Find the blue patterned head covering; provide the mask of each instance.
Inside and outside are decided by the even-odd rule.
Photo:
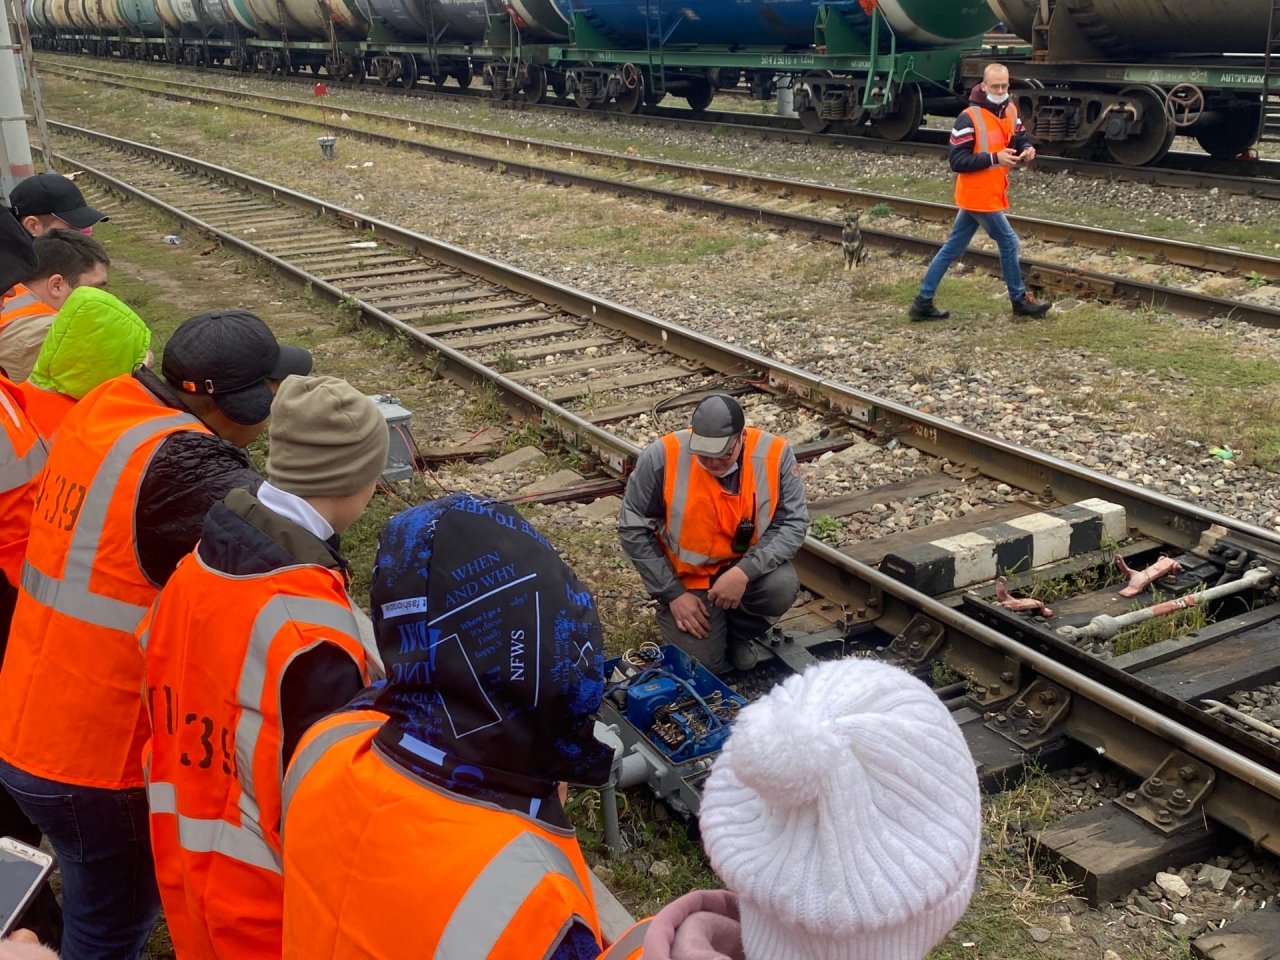
[[[604,690],[602,635],[593,597],[539,532],[508,505],[466,494],[454,494],[396,514],[381,532],[370,593],[372,616],[388,680],[377,696],[377,708],[390,714],[389,736],[398,737],[399,755],[408,750],[448,785],[488,781],[495,772],[540,782],[559,780],[598,785],[607,779],[612,753],[593,737],[594,721]]]

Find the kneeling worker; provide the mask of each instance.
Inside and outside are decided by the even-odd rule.
[[[613,751],[594,739],[594,722],[604,691],[602,635],[593,597],[537,530],[506,504],[456,494],[398,513],[381,532],[370,593],[373,620],[388,679],[357,698],[350,709],[318,722],[304,737],[289,768],[284,789],[284,958],[390,960],[411,956],[480,960],[594,960],[602,949],[590,875],[558,795],[557,780],[599,786],[608,779]]]
[[[348,567],[338,552],[339,536],[364,512],[386,465],[390,434],[375,404],[342,379],[292,376],[283,381],[272,404],[266,479],[255,494],[237,487],[208,512],[196,550],[181,561],[137,633],[144,650],[151,734],[146,772],[156,876],[174,948],[184,960],[246,960],[280,955],[283,890],[280,861],[281,779],[299,740],[311,724],[347,703],[370,679],[370,665],[348,590]]]
[[[699,402],[689,428],[661,437],[642,452],[628,481],[619,518],[621,547],[636,567],[649,594],[659,601],[657,618],[663,641],[676,644],[718,674],[730,668],[749,669],[757,660],[752,642],[792,605],[798,593],[798,580],[791,561],[803,544],[809,524],[806,499],[796,460],[786,440],[745,424],[744,411],[733,397],[716,393]]]

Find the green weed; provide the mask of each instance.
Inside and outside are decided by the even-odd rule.
[[[837,545],[841,541],[844,527],[838,518],[831,516],[818,516],[811,521],[809,533],[816,539],[832,545]]]

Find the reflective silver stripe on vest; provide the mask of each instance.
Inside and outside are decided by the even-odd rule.
[[[18,489],[30,483],[42,470],[47,459],[47,448],[44,440],[37,435],[32,445],[24,455],[18,457],[11,443],[6,443],[5,448],[0,454],[0,492],[7,492]],[[24,423],[7,392],[0,389],[0,403],[16,430],[22,430]]]
[[[633,952],[642,948],[651,920],[646,918],[632,926],[600,956],[599,960],[625,960]]]
[[[679,444],[676,478],[672,498],[672,503],[668,504],[668,522],[658,533],[668,549],[686,564],[702,567],[723,563],[727,557],[709,557],[680,547],[681,532],[689,494],[689,479],[694,457],[688,446],[691,432],[686,429],[675,434]],[[754,518],[757,529],[757,539],[762,535],[772,517],[774,508],[770,478],[766,470],[769,452],[775,439],[773,434],[761,431],[751,458],[755,487],[756,508]]]
[[[28,292],[17,296],[3,302],[3,315],[7,317],[10,313],[36,304],[42,302],[38,296],[31,292]]]
[[[549,874],[561,874],[582,889],[581,883],[568,856],[556,845],[532,833],[521,833],[496,854],[476,877],[453,911],[436,948],[435,960],[471,960],[488,957],[522,905]]]
[[[282,873],[279,859],[257,832],[245,827],[236,827],[220,819],[211,819],[187,817],[177,812],[176,791],[174,784],[166,782],[148,783],[148,798],[151,815],[166,814],[175,816],[177,820],[179,844],[184,850],[195,853],[217,853],[242,863],[275,873]]]
[[[89,585],[95,559],[105,527],[108,508],[129,460],[139,447],[159,430],[174,424],[200,424],[196,418],[178,411],[170,411],[129,428],[112,445],[89,485],[74,528],[61,579],[46,574],[25,561],[21,575],[21,586],[37,602],[67,616],[95,626],[132,633],[148,608],[90,592]]]
[[[969,107],[966,112],[970,115],[974,125],[976,140],[976,147],[975,152],[982,153],[989,153],[989,143],[986,126],[982,118],[980,108],[974,107]]]
[[[282,834],[285,824],[287,812],[294,792],[318,760],[336,743],[348,737],[357,735],[372,728],[381,726],[382,721],[361,718],[349,720],[334,726],[313,738],[294,756],[284,781],[282,795]]]
[[[277,595],[265,604],[255,618],[237,689],[237,700],[242,712],[236,726],[235,741],[237,772],[241,787],[239,806],[242,816],[256,824],[260,823],[260,808],[256,797],[253,762],[263,724],[262,703],[265,684],[267,655],[273,639],[287,623],[309,624],[330,628],[359,642],[358,626],[349,608],[330,601],[307,597]],[[276,783],[284,778],[284,770],[279,768]]]

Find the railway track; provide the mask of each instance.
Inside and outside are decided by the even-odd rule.
[[[480,153],[370,129],[402,126],[406,117],[347,107],[342,133],[380,145],[420,152],[437,159],[479,167],[524,179],[646,198],[669,207],[732,217],[840,243],[845,210],[890,209],[897,215],[934,223],[950,223],[955,209],[946,204],[721,169],[703,167],[466,129],[413,118],[423,134],[478,141],[491,151]],[[1011,215],[1010,220],[1021,235],[1059,246],[1056,260],[1043,257],[1024,260],[1024,274],[1033,286],[1063,295],[1159,307],[1194,316],[1224,316],[1268,327],[1280,327],[1280,309],[1210,295],[1191,289],[1074,266],[1078,246],[1103,251],[1123,250],[1154,261],[1271,280],[1280,277],[1280,258],[1135,234]],[[91,75],[97,83],[191,104],[234,108],[276,120],[319,127],[326,114],[314,102],[165,79],[160,90],[78,67],[71,72]],[[898,231],[878,230],[869,219],[860,228],[868,245],[930,258],[941,242]],[[970,250],[964,260],[994,275],[1000,275],[999,255],[995,251]],[[551,167],[527,162],[531,152],[572,166]],[[584,172],[583,167],[609,173]]]
[[[854,149],[898,155],[926,155],[944,158],[947,148],[945,129],[919,130],[914,140],[891,140],[842,132],[815,134],[804,130],[796,119],[761,113],[688,109],[657,106],[632,115],[604,109],[584,110],[565,100],[545,100],[533,104],[520,99],[496,100],[485,89],[419,85],[407,89],[396,86],[376,89],[415,98],[455,100],[486,100],[503,109],[551,111],[608,122],[679,128],[830,147],[837,144]],[[1208,189],[1280,199],[1280,161],[1220,161],[1198,153],[1172,152],[1158,166],[1134,167],[1073,157],[1041,156],[1037,162],[1040,170],[1171,187]],[[272,77],[277,82],[310,86],[319,78],[339,89],[369,88],[372,83],[358,84],[321,75]],[[134,70],[186,72],[187,68],[117,61],[112,76]],[[87,58],[59,56],[43,52],[37,63],[72,65]]]
[[[885,657],[919,672],[944,663],[957,679],[939,691],[953,706],[989,785],[1065,742],[1082,744],[1142,781],[1121,801],[1161,844],[1215,820],[1273,853],[1280,853],[1280,751],[1275,742],[1215,713],[1208,702],[1273,681],[1280,673],[1280,613],[1272,578],[1280,569],[1280,536],[903,406],[378,220],[234,172],[139,144],[78,131],[72,155],[61,155],[121,202],[143,202],[228,246],[241,248],[403,338],[441,372],[494,391],[572,448],[587,452],[612,476],[624,476],[646,437],[685,422],[691,404],[711,389],[740,392],[750,417],[767,403],[786,412],[781,432],[805,426],[809,441],[795,444],[801,459],[836,458],[848,471],[907,446],[918,451],[915,475],[893,484],[810,505],[815,517],[846,515],[877,503],[968,487],[1007,485],[1013,495],[997,505],[839,550],[811,538],[796,563],[813,600],[795,608],[761,647],[776,671],[799,669],[816,658],[854,654]],[[1125,653],[1115,643],[1116,619],[1170,600],[1201,614],[1191,626],[1173,626],[1161,640]],[[705,764],[694,764],[649,783],[675,803],[695,808]],[[1166,555],[1159,578],[1130,598],[1118,595],[1116,555],[1138,570]]]

